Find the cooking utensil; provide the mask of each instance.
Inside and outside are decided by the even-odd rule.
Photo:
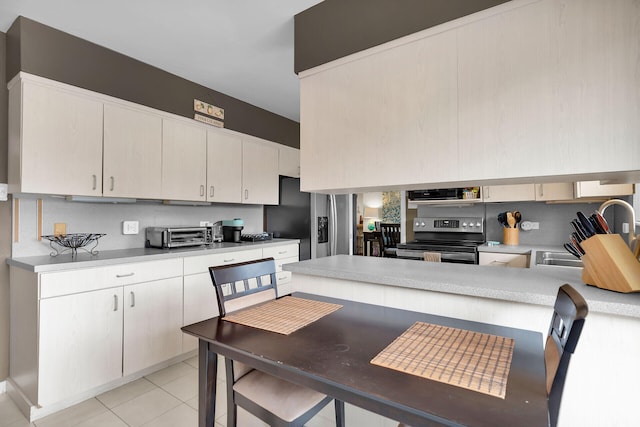
[[[572,233],[570,236],[570,241],[573,246],[583,255],[586,253],[580,244],[578,239],[577,238],[576,233]]]
[[[606,220],[602,215],[601,213],[596,211],[593,215],[595,215],[596,219],[598,222],[600,226],[604,231],[605,233],[609,234],[611,233],[610,229]]]
[[[586,240],[587,238],[585,230],[583,228],[580,223],[577,219],[573,219],[570,223],[579,237],[580,237],[579,241]]]
[[[507,219],[507,221],[509,228],[515,228],[516,220],[512,212],[508,212],[506,213]]]
[[[587,237],[590,237],[596,234],[597,234],[597,232],[587,217],[581,212],[579,211],[575,214],[577,214],[578,219],[584,230]]]
[[[505,228],[508,226],[506,212],[502,212],[498,214],[497,218],[499,223]]]
[[[516,221],[516,228],[518,223],[519,224],[521,222],[522,218],[522,216],[520,212],[519,211],[515,211],[514,210],[513,215]]]
[[[602,228],[597,220],[596,216],[597,215],[593,214],[588,217],[588,218],[590,222],[596,231],[597,234],[606,234],[606,233]]]
[[[576,248],[574,248],[571,244],[567,243],[564,243],[563,247],[570,253],[580,260],[581,256],[581,255]]]

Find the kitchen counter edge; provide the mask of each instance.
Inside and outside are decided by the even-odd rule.
[[[581,269],[519,268],[423,262],[400,259],[338,255],[328,257],[286,264],[283,269],[294,273],[294,284],[296,274],[300,274],[415,289],[545,306],[553,307],[559,287],[567,282],[582,294],[589,306],[589,312],[618,315],[640,319],[640,294],[625,294],[601,289],[584,284],[581,280]]]
[[[99,251],[98,255],[91,255],[87,253],[79,253],[74,260],[70,254],[64,254],[53,257],[45,255],[28,257],[12,258],[7,258],[7,265],[20,268],[31,272],[40,273],[88,268],[128,263],[142,262],[166,259],[207,255],[240,251],[273,246],[280,246],[288,244],[300,244],[300,239],[274,239],[268,241],[235,243],[224,242],[206,246],[174,249],[138,248]]]

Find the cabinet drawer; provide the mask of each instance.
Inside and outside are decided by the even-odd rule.
[[[287,244],[287,245],[268,247],[262,248],[262,253],[264,258],[272,257],[275,259],[289,258],[294,256],[297,257],[299,256],[299,244]]]
[[[292,257],[280,259],[275,259],[276,269],[277,272],[282,272],[283,270],[282,268],[283,264],[298,262],[299,259],[297,255]]]
[[[523,254],[495,253],[479,253],[479,265],[488,265],[502,267],[509,267],[528,268],[529,264],[529,255]]]
[[[281,271],[276,274],[276,278],[278,287],[282,286],[281,285],[290,283],[292,279],[292,272],[288,271]]]
[[[189,257],[184,258],[184,274],[187,275],[208,272],[208,267],[213,266],[222,265],[248,261],[262,258],[262,249],[252,249],[248,250],[229,252],[217,254]]]
[[[167,260],[132,263],[60,272],[42,273],[40,277],[40,298],[45,298],[112,287],[145,282],[166,278],[183,276],[183,262],[181,257]]]

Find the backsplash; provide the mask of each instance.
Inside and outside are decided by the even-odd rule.
[[[485,222],[486,240],[503,242],[503,228],[496,219],[499,212],[518,210],[522,215],[522,221],[539,222],[539,230],[519,231],[519,241],[521,245],[542,246],[560,246],[567,241],[571,232],[570,221],[576,217],[576,212],[581,211],[587,214],[591,214],[600,206],[601,202],[593,203],[548,204],[541,202],[506,202],[502,203],[482,203],[469,206],[451,207],[453,206],[442,207],[430,205],[422,205],[418,207],[418,216],[485,216]],[[606,210],[605,217],[614,230],[622,235],[623,239],[627,240],[627,234],[620,233],[622,227],[621,223],[627,221],[625,211],[617,206]],[[630,197],[622,200],[630,201]]]
[[[42,235],[53,234],[54,223],[66,223],[67,233],[106,233],[104,237],[100,238],[97,250],[107,250],[137,248],[145,247],[145,227],[158,226],[200,225],[200,221],[212,221],[239,218],[244,220],[244,233],[254,233],[263,231],[263,205],[215,204],[208,206],[190,206],[168,205],[151,201],[139,201],[134,204],[120,204],[71,202],[64,199],[51,196],[39,196],[24,195],[14,199],[14,213],[16,200],[19,204],[18,235],[12,237],[12,258],[51,254],[50,242],[38,239],[37,199],[42,199]],[[124,220],[139,221],[139,235],[122,235],[122,224]],[[11,230],[15,230],[15,219]]]

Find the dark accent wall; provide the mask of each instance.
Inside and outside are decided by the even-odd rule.
[[[179,115],[193,118],[193,98],[199,99],[225,109],[225,127],[240,132],[294,147],[299,149],[299,123],[172,74],[114,51],[55,29],[24,17],[18,17],[7,33],[7,80],[11,79],[20,71],[26,72]]]
[[[510,0],[326,0],[300,13],[295,16],[295,56],[294,69],[297,73],[351,54],[488,8],[504,3]]]

